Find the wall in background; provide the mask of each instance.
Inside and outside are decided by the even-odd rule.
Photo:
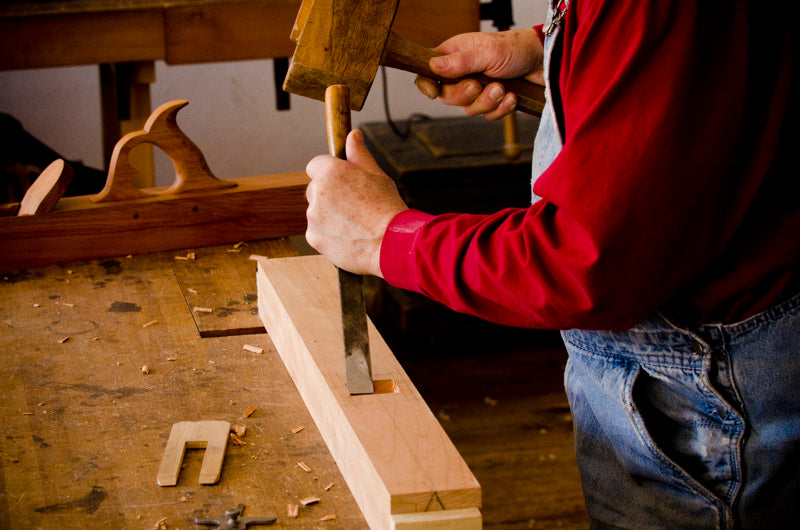
[[[168,66],[162,62],[156,62],[156,82],[150,87],[153,107],[174,99],[186,99],[191,103],[178,114],[179,125],[204,153],[213,172],[220,178],[229,178],[301,170],[309,159],[327,149],[324,130],[324,109],[322,103],[292,95],[290,111],[276,111],[271,61],[243,61],[226,63]],[[89,166],[102,168],[98,68],[92,65],[86,66],[0,72],[0,111],[15,116],[28,132],[70,160],[80,160]],[[400,121],[413,113],[422,113],[432,117],[461,116],[460,111],[429,100],[419,93],[413,85],[413,75],[393,70],[387,72],[391,117]],[[529,27],[544,20],[546,0],[512,0],[516,28]],[[385,121],[380,73],[362,111],[353,114],[353,126],[372,121]],[[174,173],[168,158],[156,148],[156,183],[161,186],[170,183]],[[484,23],[484,31],[495,31],[489,24]]]

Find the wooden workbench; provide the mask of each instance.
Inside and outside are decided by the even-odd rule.
[[[367,527],[322,439],[256,314],[255,262],[247,258],[254,253],[272,257],[292,255],[296,252],[287,239],[118,258],[39,268],[0,276],[0,469],[0,528],[153,528],[162,518],[169,528],[192,528],[194,516],[220,518],[226,510],[245,503],[245,516],[276,514],[279,526],[298,528],[363,528]],[[158,487],[156,477],[172,423],[182,421],[223,420],[246,426],[245,447],[229,443],[219,483],[201,486],[198,479],[203,450],[189,450],[176,487]],[[287,506],[309,496],[319,497],[319,503],[300,507],[298,518],[287,518]],[[242,349],[245,344],[263,348],[261,355]],[[249,418],[242,415],[251,404],[256,410]],[[333,521],[320,522],[325,515],[336,515]],[[306,473],[297,463],[302,462],[312,470]]]

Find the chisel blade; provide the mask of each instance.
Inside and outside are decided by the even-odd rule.
[[[346,383],[350,395],[365,394],[370,394],[374,392],[371,368],[365,300],[363,292],[363,277],[349,272],[339,268],[340,292],[345,363]]]

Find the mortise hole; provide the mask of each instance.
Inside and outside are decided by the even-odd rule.
[[[195,205],[195,206],[192,207],[192,212],[197,212],[199,209],[199,207]]]
[[[397,393],[399,392],[399,388],[393,379],[385,379],[383,380],[374,380],[373,382],[374,394],[386,394]]]

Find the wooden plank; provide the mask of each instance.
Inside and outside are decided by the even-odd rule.
[[[231,3],[198,3],[190,6],[184,5],[168,8],[165,15],[166,33],[166,61],[170,64],[256,59],[291,56],[294,45],[288,38],[299,6],[299,0],[249,1]]]
[[[455,34],[480,30],[480,9],[479,2],[474,0],[447,0],[432,2],[428,0],[400,0],[394,23],[392,27],[393,31],[425,46],[434,47]]]
[[[393,514],[474,508],[479,508],[481,500],[480,486],[375,328],[370,324],[370,344],[374,377],[378,387],[389,388],[388,392],[350,397],[346,388],[335,268],[322,256],[309,256],[300,258],[258,259],[258,288],[260,316],[363,513],[371,528],[391,528]]]
[[[45,267],[0,277],[0,425],[0,528],[152,528],[164,517],[169,528],[193,528],[193,517],[218,517],[241,502],[246,505],[245,515],[277,515],[281,527],[316,528],[326,514],[336,514],[335,528],[365,530],[366,524],[341,475],[267,335],[201,338],[172,271],[174,259],[169,253]],[[172,424],[180,421],[221,420],[245,426],[244,446],[229,443],[219,482],[212,486],[198,484],[203,451],[188,449],[176,487],[160,488],[155,481]],[[286,506],[313,495],[321,502],[300,508],[297,519],[287,517]],[[263,348],[263,355],[241,349],[247,343]],[[233,296],[242,296],[247,288],[230,284]],[[302,461],[312,470],[309,474],[296,466]],[[243,412],[252,404],[256,410],[248,417]],[[145,363],[151,369],[146,376],[140,369]]]
[[[306,203],[304,191],[309,178],[301,172],[231,179],[237,187],[209,192],[191,192],[93,204],[88,196],[62,198],[51,213],[29,216],[0,218],[0,271],[79,260],[180,249],[292,235],[304,232]]]
[[[10,69],[61,66],[164,59],[166,54],[164,43],[164,25],[163,16],[160,9],[144,9],[133,11],[121,11],[90,13],[53,14],[30,16],[12,16],[0,18],[0,69]]]
[[[266,333],[262,322],[258,315],[256,283],[256,262],[249,258],[252,253],[273,258],[293,256],[298,253],[288,239],[280,239],[237,243],[226,246],[223,253],[216,248],[191,249],[174,253],[173,271],[186,301],[201,337],[243,335]],[[193,311],[198,307],[207,308],[212,311]]]

